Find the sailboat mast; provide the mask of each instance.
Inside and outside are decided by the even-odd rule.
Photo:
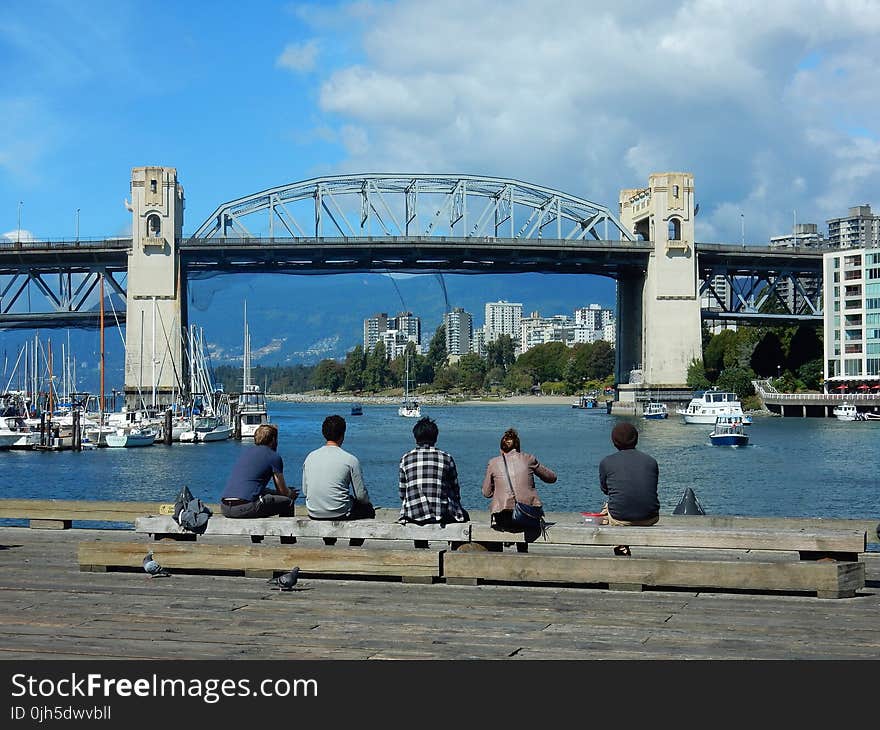
[[[100,286],[99,291],[100,301],[99,316],[100,338],[100,383],[99,420],[100,425],[103,426],[104,406],[105,395],[104,390],[105,384],[104,379],[105,375],[104,370],[105,364],[104,321],[104,290],[103,273],[99,273],[99,282]]]

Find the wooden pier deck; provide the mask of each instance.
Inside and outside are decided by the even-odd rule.
[[[358,659],[723,659],[876,659],[880,654],[880,552],[865,553],[866,585],[852,599],[824,600],[802,595],[719,593],[691,590],[648,590],[638,593],[548,585],[423,585],[365,579],[301,578],[295,591],[279,592],[264,579],[230,575],[180,574],[154,579],[141,572],[80,573],[76,548],[84,540],[129,541],[143,538],[145,554],[151,541],[126,530],[36,530],[19,527],[0,527],[0,658],[21,660],[64,659]]]

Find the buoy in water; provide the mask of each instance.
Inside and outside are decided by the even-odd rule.
[[[691,488],[686,488],[678,504],[673,511],[673,515],[705,515],[705,512],[699,502]]]

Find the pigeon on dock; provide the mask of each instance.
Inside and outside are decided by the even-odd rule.
[[[168,576],[171,574],[163,568],[153,557],[153,551],[149,551],[143,560],[143,570],[152,577],[157,577]]]
[[[291,591],[298,581],[299,567],[297,566],[290,571],[268,581],[270,584],[277,585],[281,591]]]

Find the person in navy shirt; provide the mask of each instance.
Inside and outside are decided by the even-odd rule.
[[[254,446],[244,450],[232,469],[220,501],[221,511],[224,516],[234,518],[253,518],[271,516],[294,516],[294,503],[299,491],[287,487],[283,473],[283,460],[277,452],[278,440],[278,428],[272,424],[265,424],[258,427],[254,435]],[[274,482],[274,489],[267,488],[270,480]]]

